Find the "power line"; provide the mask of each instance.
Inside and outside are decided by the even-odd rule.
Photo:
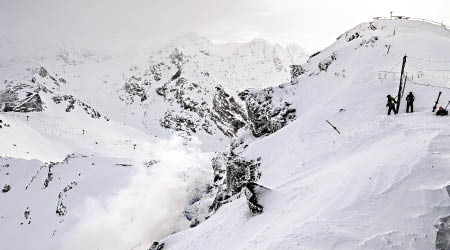
[[[409,56],[409,58],[416,59],[416,60],[420,60],[429,62],[438,63],[450,63],[450,60],[434,60],[430,59],[422,58],[417,57]]]
[[[424,86],[437,88],[450,89],[450,87],[439,86],[430,84],[426,84],[415,82],[411,80],[408,78],[407,77],[407,81],[411,83],[412,84]]]
[[[450,70],[438,69],[428,69],[417,66],[410,63],[408,63],[408,66],[410,66],[417,69],[422,70],[428,71],[439,72],[450,72]]]
[[[403,60],[401,60],[403,59],[399,60],[397,64],[393,67],[392,68],[392,69],[387,72],[392,72],[395,68],[399,66],[400,62],[401,64]]]

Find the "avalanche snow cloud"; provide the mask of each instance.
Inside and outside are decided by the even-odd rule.
[[[145,167],[146,156],[142,156],[141,161],[137,157],[135,164],[140,166],[135,174],[131,177],[127,186],[117,191],[113,196],[103,200],[87,197],[77,215],[78,221],[74,228],[63,235],[60,249],[76,250],[81,249],[107,249],[116,250],[137,248],[142,249],[149,246],[152,241],[156,241],[184,226],[179,218],[188,200],[189,195],[194,188],[209,178],[212,178],[210,168],[210,155],[202,152],[197,148],[186,147],[178,137],[160,142],[156,145],[145,145],[146,149],[153,148],[153,156],[160,162],[152,168]]]
[[[143,149],[136,152],[129,158],[112,158],[83,155],[71,155],[63,161],[48,168],[48,176],[41,173],[47,171],[41,163],[5,158],[0,159],[2,170],[11,171],[12,179],[8,182],[12,188],[8,193],[9,197],[2,197],[1,214],[1,222],[20,227],[15,229],[8,226],[1,226],[2,245],[7,249],[145,249],[153,242],[173,232],[188,227],[182,213],[196,187],[202,187],[211,178],[210,163],[211,154],[200,151],[195,144],[187,145],[179,137],[154,143],[142,143]],[[26,209],[26,216],[21,218],[15,207]],[[55,207],[58,216],[55,217]]]

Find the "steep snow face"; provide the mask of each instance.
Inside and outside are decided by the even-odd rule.
[[[309,59],[302,67],[304,71],[294,84],[288,83],[271,89],[271,99],[291,103],[296,110],[297,119],[275,133],[248,143],[243,149],[240,158],[255,159],[261,157],[259,171],[261,175],[258,183],[270,189],[259,198],[264,210],[262,214],[254,216],[250,213],[245,198],[223,205],[211,218],[193,229],[174,234],[163,240],[166,249],[363,249],[435,249],[437,233],[436,226],[442,218],[450,214],[450,197],[445,188],[450,184],[449,117],[436,117],[431,111],[439,91],[443,91],[439,105],[445,106],[449,100],[450,92],[444,82],[450,63],[450,32],[442,27],[422,22],[403,20],[387,20],[361,24],[340,36],[334,44]],[[386,116],[386,94],[397,95],[401,62],[405,53],[408,57],[405,70],[408,77],[405,93],[412,91],[416,95],[415,112],[406,114],[404,96],[399,115]],[[325,120],[332,122],[342,134],[337,133]],[[441,246],[447,244],[448,238],[439,238]],[[444,223],[439,226],[444,236],[446,228]],[[436,85],[442,88],[432,87],[418,84]],[[423,80],[435,78],[433,82]]]

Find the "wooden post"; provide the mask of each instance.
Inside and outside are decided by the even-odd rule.
[[[402,90],[403,80],[404,70],[406,62],[407,55],[406,57],[406,54],[403,58],[402,68],[401,71],[401,75],[399,87],[397,98],[397,104],[395,112],[397,114],[399,112],[400,104],[402,96]]]

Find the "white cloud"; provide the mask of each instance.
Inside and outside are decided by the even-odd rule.
[[[210,155],[200,151],[195,147],[188,147],[182,144],[181,140],[174,138],[155,145],[148,145],[148,148],[152,148],[154,157],[161,162],[149,168],[142,166],[131,180],[129,186],[118,192],[116,196],[104,202],[88,197],[85,202],[84,210],[79,216],[79,221],[63,238],[62,249],[71,250],[77,250],[81,249],[88,250],[104,249],[111,250],[136,249],[147,249],[153,241],[157,241],[173,232],[183,221],[179,220],[193,186],[201,180],[208,180],[212,179],[210,167]]]

